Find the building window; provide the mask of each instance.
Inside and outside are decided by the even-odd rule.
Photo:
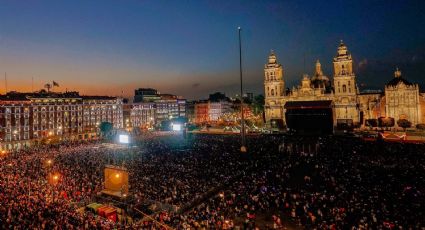
[[[343,87],[343,93],[346,93],[346,85],[341,86]]]

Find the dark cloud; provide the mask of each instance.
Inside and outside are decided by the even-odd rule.
[[[363,59],[360,61],[359,60],[358,67],[360,69],[366,67],[368,63],[368,59],[365,58]]]
[[[398,68],[401,70],[403,76],[409,81],[413,83],[418,83],[422,92],[425,90],[425,83],[423,79],[423,73],[425,73],[425,62],[421,61],[417,58],[415,61],[409,60],[387,61],[389,60],[368,60],[366,64],[359,65],[359,67],[356,74],[359,85],[363,83],[366,87],[364,88],[379,88],[383,89],[385,84],[393,78],[395,69]]]
[[[192,88],[196,88],[200,86],[200,83],[194,83],[193,85],[192,83]]]

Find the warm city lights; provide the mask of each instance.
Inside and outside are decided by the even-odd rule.
[[[1,1],[0,13],[0,229],[183,229],[270,230],[321,229],[382,230],[425,229],[425,6],[425,1],[406,0],[378,1],[223,1],[159,1],[63,0],[59,1]]]

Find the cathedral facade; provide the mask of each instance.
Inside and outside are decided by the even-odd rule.
[[[411,122],[413,126],[425,122],[425,115],[422,111],[425,106],[424,94],[420,94],[418,85],[409,82],[401,76],[401,72],[397,69],[394,79],[386,84],[384,93],[378,92],[374,92],[360,93],[357,86],[356,77],[353,67],[353,59],[345,44],[341,41],[337,49],[336,55],[333,59],[333,76],[332,80],[323,74],[321,63],[317,60],[314,72],[311,77],[305,74],[303,76],[300,85],[285,89],[285,82],[283,68],[278,61],[274,52],[272,51],[264,68],[265,116],[268,125],[273,121],[280,121],[285,125],[285,103],[291,101],[332,101],[334,116],[334,127],[343,124],[350,126],[359,127],[364,126],[367,119],[377,119],[381,117],[392,117],[396,121],[400,119],[405,119]]]
[[[408,81],[401,75],[401,71],[397,69],[392,80],[386,84],[385,89],[385,105],[386,115],[389,117],[395,118],[395,120],[401,119],[405,119],[409,121],[413,124],[417,124],[422,122],[421,99],[418,84],[413,84]]]

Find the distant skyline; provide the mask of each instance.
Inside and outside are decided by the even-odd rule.
[[[41,89],[45,83],[55,81],[60,84],[59,91],[77,90],[86,95],[103,94],[115,96],[133,96],[135,88],[157,88],[160,92],[180,95],[190,99],[201,99],[216,91],[224,92],[230,96],[238,92],[239,77],[237,27],[242,26],[243,59],[245,86],[245,92],[263,93],[263,68],[270,50],[274,50],[284,69],[284,77],[288,88],[299,84],[303,73],[313,74],[315,60],[320,59],[325,75],[332,77],[332,61],[341,38],[346,44],[354,59],[358,85],[373,89],[380,88],[393,77],[393,72],[397,65],[409,81],[419,83],[423,92],[425,87],[425,3],[421,1],[217,1],[58,1],[21,1],[3,0],[0,5],[0,74],[8,74],[8,90],[31,91],[31,79],[34,78],[34,89]],[[4,93],[5,85],[1,75],[0,93]]]

